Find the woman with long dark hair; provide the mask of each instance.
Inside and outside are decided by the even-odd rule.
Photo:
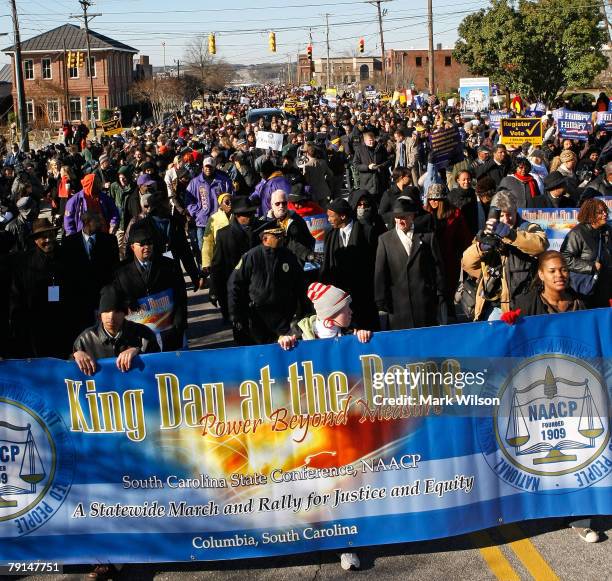
[[[443,184],[431,184],[428,189],[425,209],[432,217],[434,234],[441,252],[445,281],[445,295],[448,306],[453,304],[455,290],[459,279],[461,260],[464,250],[471,244],[473,236],[460,209],[452,205],[448,200],[448,194],[446,188]],[[453,319],[453,313],[449,313],[450,318]]]

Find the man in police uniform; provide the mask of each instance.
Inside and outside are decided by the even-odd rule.
[[[231,275],[228,284],[228,307],[230,319],[234,327],[236,344],[243,345],[261,344],[277,342],[279,336],[288,334],[293,317],[305,308],[306,294],[304,274],[294,254],[284,246],[285,232],[274,219],[265,222],[257,228],[256,233],[260,237],[262,244],[246,252]]]

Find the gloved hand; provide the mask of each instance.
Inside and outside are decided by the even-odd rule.
[[[308,262],[310,262],[316,264],[320,267],[323,263],[324,259],[324,254],[319,252],[312,252],[314,253],[310,253],[307,257]]]
[[[218,308],[218,297],[215,295],[209,292],[209,300],[212,305],[216,308]]]
[[[493,229],[493,233],[501,238],[507,238],[512,240],[516,239],[516,232],[507,224],[501,222],[497,222],[497,223]]]

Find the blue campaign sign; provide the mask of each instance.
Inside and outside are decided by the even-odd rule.
[[[612,513],[612,447],[610,439],[612,309],[523,318],[513,327],[501,322],[467,324],[374,334],[371,343],[360,344],[354,336],[301,343],[286,353],[278,345],[158,354],[141,357],[132,371],[119,373],[113,360],[102,360],[94,377],[82,376],[74,362],[52,360],[0,361],[0,562],[46,560],[70,563],[214,560],[267,556],[439,538],[529,519]]]
[[[489,117],[490,125],[491,129],[499,130],[500,126],[500,120],[503,118],[510,118],[510,112],[490,112]]]
[[[564,139],[572,139],[584,141],[588,141],[588,137],[592,130],[592,115],[589,113],[585,113],[563,109],[559,109],[554,112],[554,116],[559,130],[559,136]]]
[[[546,110],[546,105],[540,102],[536,103],[532,103],[526,110],[524,114],[525,117],[541,117],[545,114]]]
[[[597,112],[597,117],[596,122],[598,127],[605,129],[607,131],[612,131],[612,112]]]

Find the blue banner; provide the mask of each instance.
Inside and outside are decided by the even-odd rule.
[[[491,129],[499,130],[500,126],[500,120],[504,118],[510,118],[510,112],[491,112],[489,116],[490,125]]]
[[[559,131],[559,136],[563,139],[570,139],[574,140],[588,141],[588,135],[593,131],[592,122],[592,117],[591,113],[585,113],[563,109],[554,110],[554,115]]]
[[[598,127],[605,129],[607,131],[612,131],[612,112],[597,112],[597,123]]]
[[[525,318],[512,327],[501,322],[468,324],[375,334],[370,344],[360,344],[355,337],[303,342],[287,353],[275,345],[142,356],[133,370],[121,374],[112,360],[102,360],[94,377],[83,376],[72,361],[42,360],[0,362],[0,515],[1,561],[48,560],[70,563],[214,560],[255,557],[440,538],[527,519],[612,513],[612,447],[610,440],[612,309]]]
[[[546,110],[546,105],[540,102],[536,103],[532,103],[525,111],[524,116],[527,117],[536,117],[541,118],[545,114]]]

